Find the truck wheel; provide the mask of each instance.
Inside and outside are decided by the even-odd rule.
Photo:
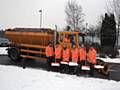
[[[99,72],[104,75],[107,76],[109,76],[110,72],[110,67],[111,67],[108,63],[104,62],[103,61],[98,59],[97,61],[98,65],[104,66],[104,68],[103,69],[99,69]]]
[[[101,71],[104,75],[109,76],[110,72],[110,65],[108,63],[104,63],[104,67]]]
[[[8,51],[8,55],[12,61],[18,61],[20,58],[20,53],[18,49],[16,48],[10,48]]]

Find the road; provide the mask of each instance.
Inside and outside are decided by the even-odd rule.
[[[108,77],[105,76],[100,74],[97,72],[95,74],[95,78],[109,79],[110,80],[120,81],[120,64],[114,64],[112,63],[110,64],[111,66],[110,76]],[[30,68],[39,69],[46,70],[46,63],[45,62],[41,62],[36,60],[37,61],[33,60],[28,60],[26,65],[27,67],[25,68]],[[10,60],[8,56],[2,55],[0,55],[0,64],[2,65],[6,65],[17,66],[22,68],[23,63],[21,61],[17,62],[14,62]]]

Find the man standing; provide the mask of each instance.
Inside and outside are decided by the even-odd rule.
[[[77,47],[75,46],[77,45],[73,45],[72,52],[71,50],[72,57],[72,61],[73,65],[69,67],[71,68],[70,69],[73,73],[74,75],[76,73],[78,60],[79,51]]]
[[[62,48],[60,44],[58,43],[57,42],[55,49],[55,56],[56,62],[60,62],[62,57]]]
[[[69,62],[70,54],[70,50],[67,46],[67,44],[65,44],[63,50],[63,61],[65,62]]]
[[[92,76],[94,76],[94,66],[96,63],[96,52],[97,54],[96,50],[92,44],[91,47],[89,49],[87,57],[90,67],[90,73],[88,73]]]
[[[63,48],[62,57],[62,61],[60,67],[60,72],[65,73],[65,72],[68,73],[69,72],[69,68],[68,64],[70,57],[70,50],[67,46],[67,44],[64,44]]]
[[[53,60],[54,53],[53,49],[52,44],[50,41],[47,47],[46,46],[45,52],[47,59],[47,69],[49,72],[51,68],[51,64]]]
[[[73,45],[72,52],[72,62],[73,62],[77,63],[78,61],[78,51],[79,53],[78,48],[75,47],[77,46]]]
[[[67,35],[66,35],[63,40],[64,43],[70,43],[70,37]]]
[[[80,60],[78,61],[78,65],[77,74],[78,76],[80,72],[81,74],[82,68],[83,65],[86,65],[87,60],[86,59],[86,54],[87,56],[86,52],[86,48],[84,44],[81,44],[81,46],[79,52]]]

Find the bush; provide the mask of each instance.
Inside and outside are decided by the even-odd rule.
[[[117,49],[118,48],[108,47],[101,47],[101,48],[100,52],[102,57],[104,56],[105,58],[106,55],[112,58],[115,58],[119,53]]]
[[[114,14],[110,14],[109,16],[106,12],[105,17],[102,23],[101,32],[101,45],[104,46],[115,47],[116,39],[116,24]]]
[[[106,46],[107,47],[103,46],[105,47],[102,46],[98,43],[93,43],[94,46],[97,51],[97,55],[98,53],[100,57],[105,58],[107,56],[112,57],[110,58],[115,58],[119,53],[117,49],[117,48],[110,47]],[[88,53],[89,47],[90,49],[90,44],[89,43],[85,43],[85,45]]]

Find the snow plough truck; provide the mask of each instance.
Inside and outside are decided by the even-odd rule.
[[[63,47],[64,44],[63,39],[66,35],[71,36],[73,41],[69,43],[68,44],[69,49],[71,50],[72,46],[72,42],[75,42],[76,47],[79,48],[81,43],[85,43],[85,40],[86,34],[76,31],[61,31],[53,30],[49,28],[14,28],[12,29],[6,29],[5,32],[6,37],[11,41],[11,43],[8,48],[8,55],[11,60],[16,61],[23,59],[28,59],[44,61],[46,62],[45,49],[50,41],[51,42],[52,42],[54,47],[55,47],[56,42],[60,42],[58,43]],[[95,67],[97,71],[105,75],[109,75],[110,68],[108,63],[105,62],[99,59],[97,59],[97,65]]]

